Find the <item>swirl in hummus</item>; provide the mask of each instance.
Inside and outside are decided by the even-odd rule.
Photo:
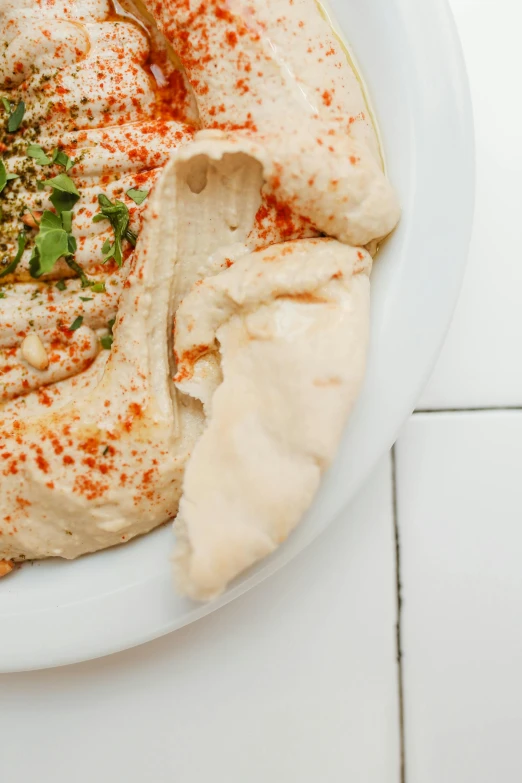
[[[383,171],[378,141],[360,84],[342,46],[316,0],[150,0],[138,5],[132,0],[0,0],[1,56],[0,273],[0,576],[10,571],[14,561],[58,556],[69,559],[126,541],[175,518],[174,572],[178,590],[196,599],[214,598],[237,574],[274,550],[293,530],[312,501],[323,473],[331,462],[363,378],[368,336],[370,277],[373,251],[399,220],[399,203]]]

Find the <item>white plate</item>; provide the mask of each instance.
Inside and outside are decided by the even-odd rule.
[[[434,363],[450,320],[465,264],[472,221],[474,182],[472,112],[460,47],[446,0],[329,0],[338,22],[351,44],[370,93],[382,132],[390,177],[399,190],[404,211],[402,223],[380,255],[373,280],[372,343],[365,388],[336,459],[309,514],[287,543],[273,556],[243,577],[218,601],[202,607],[176,597],[170,580],[169,557],[173,542],[170,525],[126,546],[68,563],[52,561],[23,567],[0,586],[0,672],[55,666],[96,657],[136,645],[166,633],[221,607],[278,569],[322,532],[353,496],[379,458],[391,446],[403,422],[411,412]]]

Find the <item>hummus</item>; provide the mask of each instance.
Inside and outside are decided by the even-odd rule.
[[[136,5],[130,1],[0,0],[4,170],[0,317],[0,485],[3,500],[0,524],[0,559],[7,574],[12,561],[55,556],[71,558],[120,543],[176,517],[175,580],[180,591],[198,600],[217,596],[236,575],[275,549],[293,530],[310,503],[331,460],[362,381],[368,337],[370,253],[400,218],[397,199],[383,171],[378,142],[357,76],[315,0],[230,0],[173,0]]]

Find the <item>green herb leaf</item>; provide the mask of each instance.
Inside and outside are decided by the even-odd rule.
[[[131,199],[139,206],[144,202],[148,195],[149,191],[147,190],[143,190],[131,188],[125,194]]]
[[[89,297],[79,296],[80,300],[85,302],[92,301],[93,301],[93,297]]]
[[[72,256],[76,253],[77,247],[77,242],[75,237],[70,234],[68,236],[68,244],[69,252]]]
[[[17,252],[14,259],[4,268],[0,272],[0,278],[8,275],[14,273],[17,267],[21,260],[25,247],[27,243],[27,237],[25,233],[21,232],[17,238]]]
[[[112,335],[106,335],[101,338],[100,341],[102,348],[106,350],[110,350],[113,344],[113,339]]]
[[[7,182],[7,173],[3,161],[0,161],[0,192],[2,192]]]
[[[63,280],[59,280],[56,284],[56,286],[55,286],[58,290],[63,291],[67,289],[66,282]]]
[[[47,209],[43,214],[39,226],[39,231],[35,240],[35,246],[31,260],[31,272],[32,276],[37,278],[44,274],[51,272],[56,262],[61,258],[70,254],[68,239],[68,233],[64,230],[60,217]]]
[[[4,291],[0,291],[0,299],[2,299],[6,298],[6,295]]]
[[[136,234],[129,229],[130,215],[127,207],[123,202],[116,200],[113,204],[105,194],[99,194],[98,199],[100,205],[101,211],[93,217],[93,222],[99,222],[103,220],[108,220],[113,228],[114,234],[114,241],[112,244],[107,239],[102,248],[102,252],[105,257],[104,263],[113,258],[118,266],[122,267],[123,259],[123,251],[122,244],[125,239],[135,246],[137,238]]]
[[[7,98],[3,97],[2,96],[1,101],[7,114],[11,114],[11,104],[8,100]]]
[[[3,191],[8,181],[18,178],[18,175],[14,174],[7,173],[4,163],[0,159],[0,193]]]
[[[111,335],[112,335],[113,332],[113,328],[115,324],[116,320],[115,318],[108,320],[108,328]]]
[[[90,286],[91,290],[95,293],[105,293],[106,289],[105,282],[101,281],[97,281],[99,282],[92,283]]]
[[[41,276],[42,272],[40,271],[40,267],[39,254],[37,248],[34,246],[29,260],[29,267],[30,273],[33,278],[37,278]]]
[[[55,208],[58,214],[60,215],[64,212],[70,212],[79,198],[73,194],[71,194],[54,190],[49,199]]]
[[[110,451],[110,447],[111,446],[107,445],[102,452],[103,456],[106,456],[109,452]]]
[[[14,110],[9,116],[8,123],[8,132],[12,133],[17,131],[22,123],[25,112],[25,103],[22,101],[20,101]]]
[[[73,215],[72,211],[64,210],[66,211],[62,211],[61,216],[62,225],[64,229],[67,233],[71,233],[72,229],[72,219]]]
[[[48,165],[53,161],[46,154],[40,145],[32,144],[27,147],[26,153],[28,157],[35,159],[36,163],[42,166]]]
[[[67,256],[65,260],[69,267],[80,277],[81,283],[82,288],[86,288],[92,286],[92,281],[88,278],[83,269],[74,259],[72,256]]]
[[[82,288],[90,287],[91,282],[80,265],[75,261],[73,257],[77,249],[77,240],[72,234],[73,215],[72,208],[80,196],[73,181],[65,174],[60,174],[46,181],[42,184],[53,188],[50,200],[56,208],[58,215],[48,210],[44,211],[35,241],[35,246],[30,261],[30,272],[33,277],[38,277],[51,271],[59,258],[64,258],[69,267],[80,277]],[[65,290],[65,286],[59,290]]]
[[[67,175],[62,173],[51,179],[44,181],[43,185],[52,187],[53,191],[50,200],[59,215],[66,211],[71,211],[79,199],[80,195],[72,179]]]
[[[63,166],[67,172],[74,166],[74,162],[70,159],[68,155],[61,150],[55,147],[52,154],[52,162],[57,164]]]
[[[83,322],[83,316],[78,316],[72,323],[69,328],[70,331],[75,331],[80,328]]]
[[[50,186],[54,189],[57,190],[78,196],[80,195],[72,179],[67,175],[62,173],[53,178],[49,179],[44,182],[45,185]]]

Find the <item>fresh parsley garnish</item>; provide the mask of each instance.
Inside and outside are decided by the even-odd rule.
[[[52,188],[52,193],[49,199],[60,216],[65,210],[70,212],[79,199],[80,195],[72,179],[66,174],[62,173],[48,180],[45,180],[43,184]]]
[[[28,157],[32,158],[40,165],[47,165],[51,164],[52,160],[46,154],[39,144],[32,144],[27,147],[26,153]]]
[[[69,331],[75,331],[80,328],[83,322],[83,316],[78,316],[72,323],[69,327]]]
[[[62,173],[42,183],[42,187],[52,187],[50,200],[56,210],[56,214],[49,210],[45,210],[38,224],[39,230],[35,240],[35,245],[30,261],[30,271],[32,276],[37,278],[47,273],[51,272],[59,258],[64,258],[69,267],[80,277],[82,287],[90,286],[91,282],[81,267],[73,258],[77,248],[76,238],[72,234],[73,208],[79,199],[80,195],[72,179],[66,174]]]
[[[0,291],[0,299],[2,299],[6,298],[6,295],[4,291]]]
[[[13,111],[11,105],[5,98],[2,101],[8,115],[8,122],[7,129],[9,133],[13,133],[17,131],[22,123],[25,112],[25,103],[21,100]]]
[[[64,167],[67,173],[75,164],[66,153],[58,148],[54,148],[50,156],[44,151],[40,145],[34,144],[30,144],[26,151],[27,155],[35,160],[37,164],[44,166],[54,164],[60,165]]]
[[[93,217],[93,222],[99,222],[105,220],[109,220],[114,232],[114,241],[106,240],[102,248],[102,252],[104,256],[104,264],[112,257],[120,268],[123,262],[123,240],[127,240],[134,248],[137,240],[136,234],[129,227],[130,217],[128,208],[123,202],[116,200],[113,204],[105,194],[99,194],[98,199],[100,206],[100,212]]]
[[[93,301],[93,297],[89,297],[79,296],[80,300],[84,302]]]
[[[64,259],[68,265],[77,275],[81,279],[81,288],[87,288],[92,286],[92,281],[88,277],[81,266],[76,262],[72,256],[69,256]],[[69,238],[69,247],[72,253],[74,253],[76,249],[76,240],[71,235]],[[74,250],[71,249],[74,247]]]
[[[18,178],[18,175],[9,173],[7,172],[3,161],[0,161],[0,193],[3,191],[8,181]]]
[[[61,217],[49,210],[45,210],[39,223],[39,230],[35,240],[35,246],[30,261],[30,270],[32,277],[37,278],[52,271],[56,262],[61,258],[71,254],[69,243],[69,235],[63,226]]]
[[[56,284],[56,286],[55,286],[58,290],[63,291],[67,289],[66,282],[63,280],[59,280]]]
[[[70,210],[64,210],[61,214],[62,225],[65,231],[70,234],[72,231],[72,224],[73,212]]]
[[[76,239],[69,232],[71,225],[68,218],[69,213],[64,213],[60,216],[46,209],[38,225],[39,230],[35,239],[35,243],[29,264],[31,276],[37,278],[52,271],[56,262],[62,257],[67,264],[79,277],[83,288],[89,287],[91,282],[80,265],[73,258],[77,248]],[[66,287],[62,280],[55,286],[61,291]]]
[[[99,281],[98,282],[92,283],[90,285],[91,291],[97,293],[105,293],[106,291],[105,281]]]
[[[58,148],[54,148],[52,155],[52,162],[64,167],[67,173],[76,163],[70,159],[68,155]]]
[[[113,334],[113,328],[117,319],[113,318],[108,321],[107,327],[108,325],[109,334],[102,337],[100,341],[102,348],[109,351],[112,347],[114,339]]]
[[[14,259],[4,268],[0,272],[0,278],[8,275],[14,273],[17,267],[21,260],[25,247],[27,243],[27,237],[25,232],[21,232],[17,238],[17,252]]]
[[[132,188],[125,193],[132,200],[139,206],[144,202],[148,195],[148,190],[143,190]]]

